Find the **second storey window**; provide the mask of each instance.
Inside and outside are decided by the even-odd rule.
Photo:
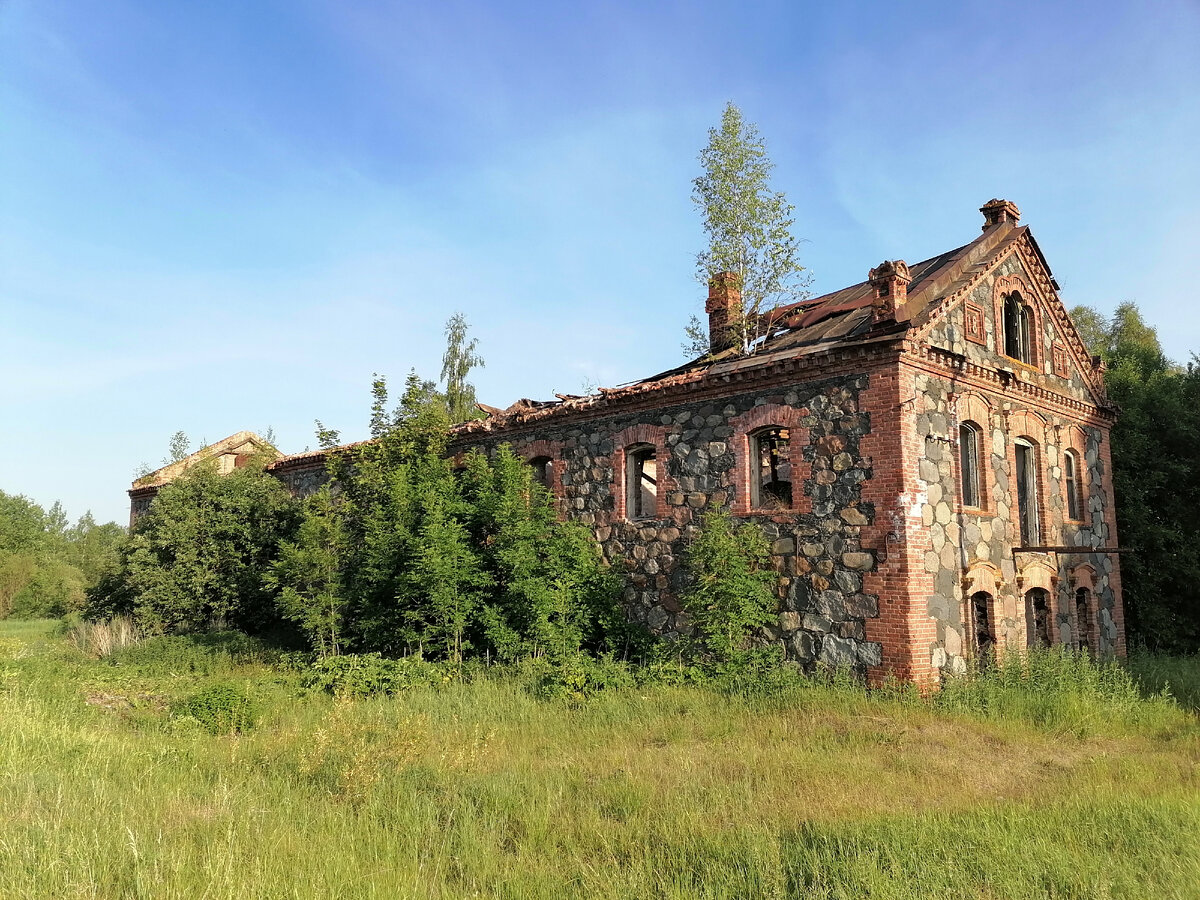
[[[626,452],[626,470],[625,477],[627,518],[632,519],[649,518],[655,516],[658,488],[656,450],[654,446],[649,444],[639,444],[628,448]]]
[[[982,496],[980,476],[980,430],[973,422],[964,422],[960,427],[959,435],[962,502],[963,507],[979,508],[982,504]]]
[[[1028,364],[1033,364],[1033,334],[1032,311],[1024,302],[1020,294],[1014,291],[1004,299],[1004,354],[1009,357]]]
[[[1066,487],[1067,515],[1069,519],[1078,521],[1083,519],[1083,508],[1079,461],[1076,453],[1070,449],[1064,452],[1064,471]]]
[[[1038,508],[1037,473],[1037,449],[1031,442],[1024,438],[1018,438],[1015,442],[1015,451],[1017,495],[1021,542],[1023,546],[1036,546],[1040,544],[1040,532]]]
[[[752,509],[787,509],[792,506],[793,494],[790,453],[790,429],[779,427],[767,427],[750,435],[751,469],[750,497]]]

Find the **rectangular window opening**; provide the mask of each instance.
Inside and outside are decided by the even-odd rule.
[[[1018,503],[1018,511],[1020,522],[1020,533],[1023,546],[1035,546],[1040,544],[1040,529],[1039,525],[1036,468],[1036,449],[1028,443],[1018,442],[1015,448]]]
[[[793,501],[793,488],[790,449],[790,431],[786,428],[768,428],[751,436],[751,457],[753,468],[750,474],[751,504],[754,509],[790,509]]]
[[[627,517],[631,519],[651,518],[656,514],[658,487],[656,449],[648,444],[628,449],[626,456],[626,499]]]

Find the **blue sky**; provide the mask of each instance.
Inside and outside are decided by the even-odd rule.
[[[140,461],[158,465],[175,430],[212,441],[239,430],[274,428],[280,447],[294,453],[312,444],[315,417],[354,440],[366,435],[371,373],[385,373],[398,389],[409,367],[436,378],[446,317],[464,311],[488,365],[475,376],[480,399],[495,404],[633,380],[679,363],[682,328],[704,301],[692,270],[703,236],[689,197],[698,152],[728,99],[761,129],[777,167],[773,182],[796,206],[796,228],[817,294],[861,280],[883,258],[921,259],[972,240],[982,220],[976,208],[995,195],[1016,201],[1048,257],[1069,305],[1137,301],[1175,359],[1200,350],[1194,282],[1200,235],[1200,6],[1192,2],[994,4],[990,3],[402,3],[299,0],[194,3],[0,0],[0,489],[124,522],[127,486]]]

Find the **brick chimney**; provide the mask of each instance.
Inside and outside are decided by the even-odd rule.
[[[885,261],[869,271],[869,280],[875,291],[872,307],[873,322],[898,321],[904,320],[904,309],[907,299],[907,287],[912,280],[907,265],[903,260]]]
[[[742,312],[742,295],[740,287],[740,276],[733,272],[722,272],[713,276],[709,283],[709,291],[706,309],[709,319],[710,352],[715,354],[735,346],[739,343],[738,327]]]
[[[985,220],[982,231],[987,231],[992,227],[1005,222],[1011,222],[1014,226],[1018,223],[1020,216],[1019,210],[1015,204],[1009,201],[1000,199],[993,199],[980,208],[980,212],[984,214]]]

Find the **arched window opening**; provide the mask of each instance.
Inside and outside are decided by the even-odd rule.
[[[1015,444],[1017,495],[1021,542],[1024,547],[1040,545],[1040,529],[1038,508],[1037,473],[1037,450],[1033,443],[1025,438],[1017,438]]]
[[[971,596],[971,617],[974,631],[975,647],[980,667],[986,667],[990,659],[994,657],[996,644],[994,626],[991,619],[992,597],[990,593],[980,591]]]
[[[980,473],[980,429],[974,422],[965,422],[960,425],[959,434],[960,462],[962,505],[966,507],[978,508],[982,507],[982,495]]]
[[[750,437],[751,468],[750,473],[750,491],[751,507],[757,509],[787,509],[792,506],[793,496],[790,437],[789,428],[770,427],[754,432]]]
[[[1033,316],[1031,308],[1024,303],[1020,293],[1014,291],[1006,296],[1004,302],[1004,353],[1009,357],[1028,364],[1033,363]]]
[[[1026,593],[1026,610],[1029,646],[1047,648],[1051,646],[1049,597],[1045,589],[1035,588]]]
[[[1075,591],[1076,623],[1078,638],[1078,646],[1081,651],[1094,652],[1090,607],[1090,591],[1086,588],[1080,588]]]
[[[553,461],[550,457],[542,456],[529,459],[529,464],[532,470],[534,481],[547,490],[551,490],[553,477]]]
[[[1080,476],[1080,468],[1077,454],[1072,449],[1064,452],[1064,472],[1066,485],[1067,514],[1069,519],[1078,521],[1083,519],[1082,487]]]
[[[626,452],[626,506],[627,518],[632,519],[650,518],[655,515],[658,489],[656,448],[649,444],[639,444],[628,448]]]

